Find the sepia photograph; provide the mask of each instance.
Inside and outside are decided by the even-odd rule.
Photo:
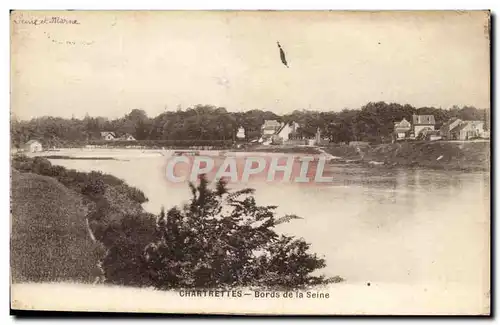
[[[451,11],[277,11],[14,10],[10,11],[10,313],[29,311],[213,315],[432,315],[490,316],[491,312],[491,185],[491,14],[489,10]]]

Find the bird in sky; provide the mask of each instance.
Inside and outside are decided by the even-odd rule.
[[[283,64],[288,68],[289,68],[286,58],[285,53],[281,46],[279,42],[277,40],[277,44],[279,48],[280,52],[280,57]]]

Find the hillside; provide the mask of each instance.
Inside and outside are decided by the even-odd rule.
[[[45,176],[28,173],[21,173],[12,169],[11,176],[11,274],[13,282],[24,282],[71,281],[88,282],[93,281],[98,272],[97,263],[103,252],[102,248],[92,241],[86,225],[87,206],[82,201],[82,196],[64,186],[55,179]]]
[[[451,142],[437,141],[435,142],[408,142],[385,144],[356,148],[344,145],[336,145],[323,148],[325,151],[337,157],[364,162],[382,162],[387,166],[425,167],[426,168],[450,170],[488,171],[490,163],[490,142]]]

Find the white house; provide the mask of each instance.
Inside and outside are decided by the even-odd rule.
[[[237,132],[236,137],[239,139],[245,139],[245,129],[242,127],[240,127]]]
[[[397,139],[402,139],[406,138],[407,134],[411,129],[411,123],[404,118],[399,122],[394,122],[394,132],[395,134]]]
[[[477,135],[475,136],[483,137],[484,135],[484,121],[477,120],[474,120],[470,121],[466,121],[471,124],[472,128],[475,130]]]
[[[463,123],[464,122],[460,119],[456,118],[451,118],[451,119],[444,123],[440,129],[440,134],[443,139],[451,139],[451,130],[455,129],[455,128]]]
[[[449,131],[449,139],[456,140],[468,140],[472,138],[478,138],[478,137],[482,138],[489,137],[485,134],[484,127],[484,121],[460,121],[462,122]]]
[[[262,126],[262,133],[263,137],[267,136],[271,136],[275,134],[281,128],[282,124],[279,122],[275,120],[265,120],[263,125]]]
[[[30,140],[25,144],[24,149],[25,151],[33,153],[36,152],[41,152],[43,149],[42,145],[39,141],[35,140]]]
[[[296,133],[299,126],[296,122],[286,123],[281,123],[277,121],[273,120],[266,120],[262,128],[262,138],[258,141],[264,144],[281,143],[285,142],[289,140],[291,134]]]
[[[120,137],[120,140],[131,141],[136,141],[136,140],[132,135],[127,133]]]
[[[280,128],[277,132],[276,135],[280,137],[285,142],[290,139],[290,135],[297,132],[298,127],[299,127],[298,123],[294,122],[293,122],[289,124],[285,123],[283,123]]]
[[[424,129],[427,130],[434,130],[435,128],[435,120],[433,115],[415,115],[414,113],[413,118],[413,122],[412,127],[414,136],[417,137]]]

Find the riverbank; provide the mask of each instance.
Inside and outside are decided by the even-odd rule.
[[[322,314],[339,315],[388,315],[484,315],[490,312],[489,302],[485,299],[482,291],[477,288],[458,283],[450,283],[446,285],[437,285],[430,283],[406,284],[384,283],[361,284],[341,283],[311,290],[309,292],[323,294],[322,298],[307,298],[307,293],[303,292],[304,298],[256,298],[254,291],[242,288],[241,291],[250,294],[237,298],[227,298],[187,297],[182,295],[180,291],[160,291],[148,288],[144,289],[113,286],[60,283],[40,284],[27,283],[12,285],[12,308],[25,310],[90,311],[144,312],[157,313],[193,313],[274,315]]]
[[[40,175],[28,172],[23,173],[13,169],[11,175],[11,278],[13,282],[36,281],[67,281],[92,282],[98,273],[97,264],[104,254],[104,248],[92,240],[86,222],[86,216],[91,208],[82,195],[70,189],[52,177]]]
[[[320,154],[320,150],[316,147],[312,146],[284,145],[257,145],[259,146],[254,146],[237,149],[233,149],[230,151],[241,152],[251,152],[272,153],[295,154],[308,154],[315,155]]]
[[[442,170],[485,171],[489,171],[490,167],[490,142],[453,142],[437,141],[435,142],[409,142],[385,144],[370,146],[359,147],[343,145],[336,145],[321,147],[325,152],[341,159],[335,160],[339,162],[364,163],[374,165],[382,165],[392,167],[428,168]]]
[[[230,153],[240,154],[249,154],[253,153],[266,154],[325,155],[330,158],[330,163],[365,164],[369,166],[424,168],[440,170],[485,171],[490,171],[490,142],[448,142],[442,141],[430,142],[426,141],[418,142],[408,142],[361,146],[354,146],[335,144],[320,147],[310,146],[300,146],[274,145],[269,146],[259,145],[227,150],[206,150],[196,151],[201,155],[218,156]],[[122,149],[100,148],[84,149],[72,148],[58,149],[57,155],[52,151],[28,154],[28,156],[42,156],[49,159],[109,160],[114,159],[120,160],[139,157],[143,158],[152,157],[170,156],[175,150],[138,149],[134,148]]]

